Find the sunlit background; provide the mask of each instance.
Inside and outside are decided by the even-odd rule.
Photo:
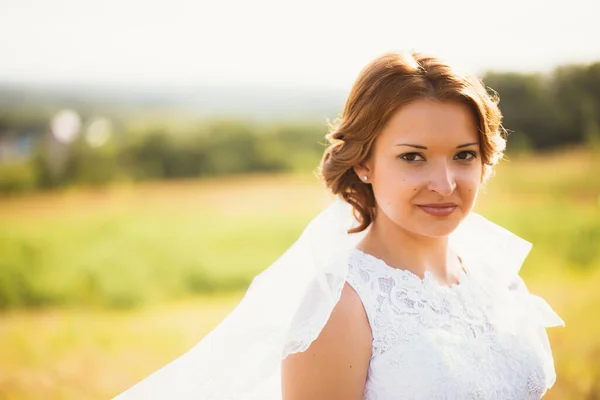
[[[355,76],[367,62],[386,51],[413,49],[442,56],[458,67],[476,73],[500,95],[505,127],[510,130],[507,161],[501,163],[476,209],[535,245],[521,272],[531,291],[544,297],[564,319],[568,327],[549,329],[559,378],[547,399],[600,399],[600,57],[600,4],[595,0],[486,2],[482,1],[368,2],[332,1],[96,1],[68,0],[44,1],[0,0],[0,399],[109,399],[190,348],[234,307],[255,274],[269,265],[296,239],[307,222],[330,200],[313,173],[323,152],[328,123],[340,113]]]

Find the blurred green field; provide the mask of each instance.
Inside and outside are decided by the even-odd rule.
[[[9,198],[0,201],[0,308],[30,307],[39,305],[88,306],[123,308],[216,291],[245,289],[254,275],[272,261],[295,240],[303,226],[326,202],[327,198],[314,177],[307,175],[259,176],[215,180],[121,186],[99,190],[75,190],[54,194]]]
[[[83,189],[0,199],[0,307],[0,399],[108,399],[191,347],[233,308],[254,275],[275,260],[298,236],[304,226],[330,200],[318,181],[311,175],[256,176],[110,187],[103,189]],[[568,326],[549,330],[555,356],[558,380],[547,399],[600,399],[600,242],[600,157],[584,150],[572,150],[543,155],[516,157],[502,163],[476,208],[480,213],[535,244],[521,272],[531,291],[546,298]]]

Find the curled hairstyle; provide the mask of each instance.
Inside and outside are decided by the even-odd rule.
[[[499,98],[495,92],[488,93],[480,80],[471,75],[459,72],[440,59],[414,52],[410,53],[387,53],[375,59],[361,71],[352,88],[341,116],[332,124],[326,137],[329,144],[323,155],[319,168],[320,177],[332,194],[340,196],[353,207],[359,226],[350,230],[349,233],[363,231],[373,222],[375,209],[375,200],[372,187],[359,179],[352,167],[369,158],[376,138],[393,114],[404,105],[419,99],[459,102],[468,105],[475,118],[478,130],[482,163],[482,184],[492,175],[494,167],[503,156],[505,145],[505,131],[501,124],[502,115],[498,107]]]

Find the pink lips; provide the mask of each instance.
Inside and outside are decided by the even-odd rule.
[[[450,215],[458,206],[454,203],[441,203],[437,204],[432,204],[418,205],[423,211],[433,216],[440,217],[445,217]]]

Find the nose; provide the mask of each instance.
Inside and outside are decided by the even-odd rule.
[[[457,186],[455,178],[453,172],[448,166],[445,162],[441,162],[432,169],[430,178],[428,186],[428,190],[436,192],[443,196],[449,196],[453,193]]]

